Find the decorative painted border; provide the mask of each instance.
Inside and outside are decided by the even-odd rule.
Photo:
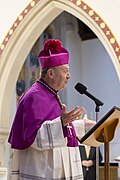
[[[100,28],[101,29],[108,40],[114,51],[116,55],[119,62],[120,62],[120,47],[116,40],[116,39],[107,25],[97,13],[91,8],[81,0],[68,0],[70,1],[76,5],[80,8],[91,17]],[[27,14],[40,0],[32,0],[30,3],[23,11],[18,17],[13,25],[7,34],[3,42],[0,47],[0,57],[7,44],[10,38],[20,23]]]
[[[107,25],[97,13],[90,7],[81,0],[68,0],[72,2],[80,8],[85,12],[94,20],[103,32],[104,34],[107,38],[115,53],[119,62],[120,62],[120,47],[116,40],[116,39]]]

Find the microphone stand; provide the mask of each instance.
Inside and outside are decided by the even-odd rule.
[[[93,96],[88,92],[86,90],[87,88],[82,85],[82,92],[80,91],[79,91],[81,86],[81,84],[79,88],[79,85],[80,83],[77,84],[78,87],[75,87],[76,91],[77,89],[79,93],[80,92],[81,94],[85,94],[86,95],[94,101],[96,105],[95,111],[96,115],[96,124],[98,121],[98,115],[100,110],[99,106],[103,106],[101,105],[105,104],[98,99]],[[99,150],[96,146],[96,180],[99,180]],[[80,143],[78,136],[77,138]]]
[[[99,149],[100,148],[96,147],[96,180],[99,180]],[[95,119],[97,124],[98,121],[100,109],[100,105],[101,106],[104,104],[100,101],[98,101],[98,99],[94,101],[96,105],[95,110],[96,118]]]

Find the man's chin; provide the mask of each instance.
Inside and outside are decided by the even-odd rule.
[[[66,83],[63,88],[63,89],[67,87],[67,83]]]

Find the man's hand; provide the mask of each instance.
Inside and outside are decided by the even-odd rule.
[[[69,112],[67,112],[67,108],[65,104],[63,104],[62,107],[62,111],[61,118],[63,125],[64,126],[68,125],[68,123],[72,122],[80,117],[85,111],[86,110],[82,107],[81,109],[79,106],[77,106],[72,110]]]
[[[83,166],[87,167],[91,167],[93,165],[93,161],[91,160],[83,160],[82,163]]]
[[[96,121],[88,119],[89,118],[84,118],[85,125],[86,127],[89,126],[94,126],[96,123]]]

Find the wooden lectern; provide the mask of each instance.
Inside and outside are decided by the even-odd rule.
[[[113,138],[115,133],[116,128],[120,126],[120,108],[119,108],[115,106],[113,107],[112,107],[110,111],[108,111],[106,115],[100,120],[80,139],[79,138],[80,143],[85,144],[91,146],[98,147],[102,144],[104,143],[104,157],[105,161],[104,174],[104,179],[106,180],[110,180],[110,169],[109,154],[110,150],[109,143]]]

